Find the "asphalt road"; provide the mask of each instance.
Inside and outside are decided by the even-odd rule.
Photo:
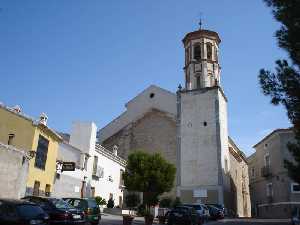
[[[265,220],[247,219],[224,219],[226,220],[218,221],[212,221],[205,224],[206,225],[291,225],[291,223],[286,220]],[[109,215],[105,214],[107,215],[102,215],[102,219],[101,220],[100,225],[122,225],[122,218],[121,216],[117,216]],[[135,218],[134,222],[133,220],[133,225],[144,225],[144,221],[143,218]]]

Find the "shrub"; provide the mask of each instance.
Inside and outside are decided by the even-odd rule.
[[[125,198],[125,203],[128,208],[133,208],[137,206],[140,202],[140,199],[139,195],[135,194],[128,194]]]
[[[176,197],[176,198],[173,203],[173,205],[172,203],[173,207],[180,206],[182,204],[179,197]]]
[[[174,201],[170,198],[162,198],[164,199],[160,200],[159,205],[159,207],[164,208],[170,208],[172,204],[172,201]]]
[[[114,208],[114,204],[115,204],[113,199],[111,197],[108,201],[107,206],[107,208]]]
[[[96,195],[95,200],[98,205],[106,205],[107,203],[105,199],[99,196],[97,196]]]

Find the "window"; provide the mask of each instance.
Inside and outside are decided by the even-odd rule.
[[[88,157],[86,154],[84,157],[84,167],[83,165],[85,171],[86,170],[87,170]]]
[[[214,48],[215,52],[214,50],[215,54],[214,52],[215,57],[215,61],[218,61],[218,52],[217,47]]]
[[[50,197],[51,184],[50,186],[50,184],[46,184],[45,191],[45,196]]]
[[[124,170],[120,169],[120,186],[124,186],[124,182],[123,177]]]
[[[294,193],[300,193],[300,185],[297,183],[292,183],[291,186],[291,192]]]
[[[98,157],[96,156],[94,156],[93,170],[93,175],[96,175],[97,171],[98,161]]]
[[[199,43],[195,45],[194,48],[194,59],[198,61],[199,60],[201,59],[201,47],[200,43]]]
[[[207,43],[206,45],[207,49],[207,59],[212,60],[212,44],[211,43]]]
[[[35,167],[41,169],[45,170],[45,166],[47,159],[48,148],[49,142],[47,139],[40,135],[39,138],[38,145],[36,153],[35,162]]]
[[[268,183],[267,186],[267,192],[266,190],[267,197],[272,197],[273,195],[273,184],[272,183]]]
[[[270,156],[268,152],[267,154],[265,154],[264,158],[265,162],[265,166],[268,167],[270,167]]]
[[[228,170],[228,161],[229,160],[225,159],[225,171],[227,174]]]
[[[39,196],[39,194],[40,182],[39,181],[35,181],[34,183],[33,192],[33,196]]]
[[[8,145],[13,145],[13,140],[15,136],[15,134],[9,134],[8,137]]]
[[[91,197],[95,197],[95,187],[91,187]]]
[[[201,84],[200,80],[200,76],[199,74],[196,78],[197,84],[197,88],[200,88],[200,84]]]
[[[251,169],[251,177],[254,178],[255,176],[255,168],[253,166]]]

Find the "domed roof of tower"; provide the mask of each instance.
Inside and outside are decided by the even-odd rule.
[[[218,45],[221,41],[221,39],[219,37],[218,33],[213,31],[201,29],[198,30],[193,32],[191,32],[185,35],[184,39],[182,40],[185,45],[188,41],[195,39],[204,37],[217,40]]]

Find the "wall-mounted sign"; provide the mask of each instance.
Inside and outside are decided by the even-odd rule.
[[[193,192],[193,197],[198,198],[206,198],[207,196],[207,190],[205,189],[194,189]]]
[[[75,162],[63,162],[61,171],[63,172],[64,171],[75,171]]]

